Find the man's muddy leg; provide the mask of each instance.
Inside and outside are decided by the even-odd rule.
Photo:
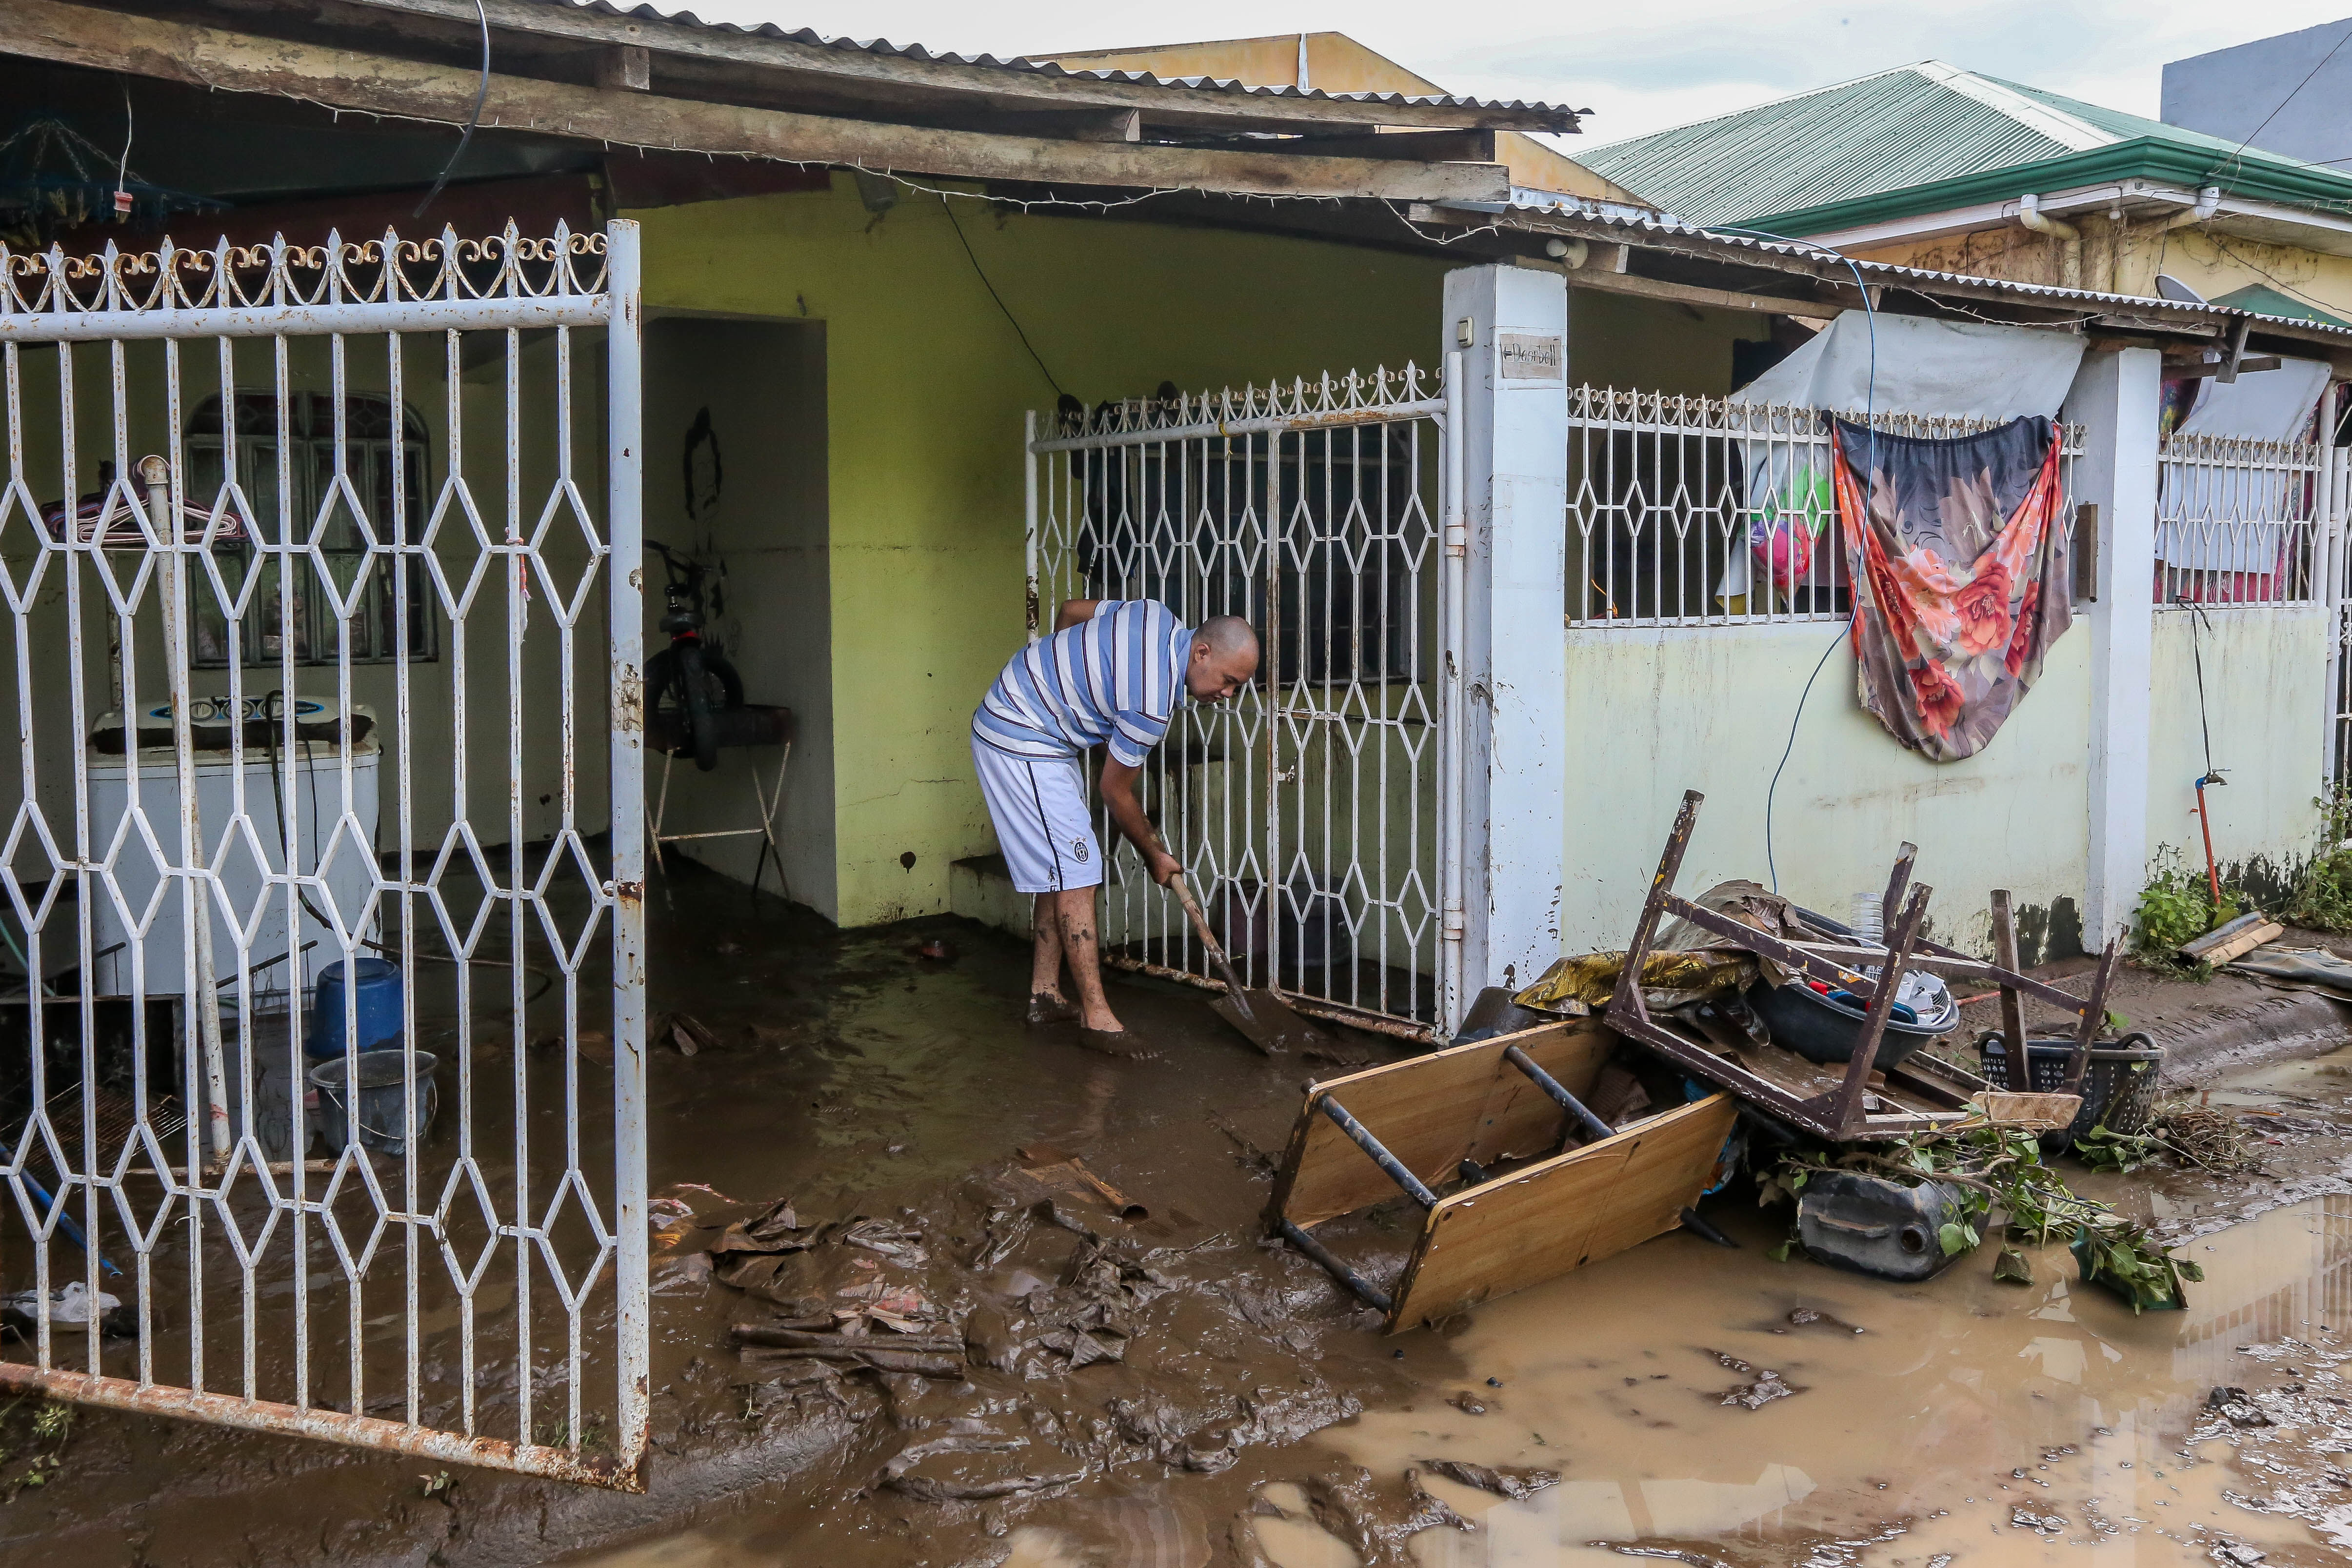
[[[1101,979],[1096,926],[1096,887],[1066,890],[1051,896],[1056,901],[1061,948],[1074,980],[1082,1025],[1087,1029],[1106,1032],[1120,1032],[1124,1028],[1108,1004]]]
[[[1035,894],[1033,920],[1034,942],[1032,992],[1027,1017],[1032,1023],[1063,1021],[1077,1017],[1077,1010],[1068,1000],[1061,988],[1060,976],[1063,961],[1063,944],[1060,915],[1055,893]]]

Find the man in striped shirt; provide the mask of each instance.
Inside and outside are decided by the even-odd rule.
[[[1065,959],[1075,981],[1077,1017],[1086,1028],[1108,1033],[1123,1030],[1104,997],[1093,904],[1105,873],[1087,805],[1082,755],[1098,745],[1105,748],[1099,791],[1112,821],[1139,851],[1154,881],[1164,885],[1181,866],[1167,851],[1136,800],[1135,779],[1184,700],[1222,701],[1232,697],[1255,674],[1259,654],[1257,637],[1244,619],[1222,615],[1189,630],[1168,607],[1152,601],[1074,600],[1062,604],[1053,634],[1033,643],[1011,660],[973,716],[972,749],[979,779],[1017,890],[1036,895],[1031,1021],[1067,1019],[1074,1010],[1060,984]]]

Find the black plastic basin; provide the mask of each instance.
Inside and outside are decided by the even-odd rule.
[[[1775,1043],[1814,1062],[1849,1062],[1864,1020],[1864,1010],[1816,993],[1799,980],[1776,988],[1760,979],[1745,993],[1748,1003],[1765,1021]],[[1958,1019],[1941,1020],[1937,1027],[1902,1024],[1890,1016],[1884,1027],[1873,1066],[1881,1072],[1896,1065],[1918,1049],[1951,1031]]]

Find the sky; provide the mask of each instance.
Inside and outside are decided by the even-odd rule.
[[[2161,66],[2168,60],[2343,17],[2352,0],[2239,0],[2226,6],[2191,6],[2174,0],[1989,0],[1936,5],[1802,0],[1774,5],[1713,0],[1655,0],[1599,7],[1507,0],[1199,0],[1181,9],[1110,0],[1006,0],[984,5],[956,0],[658,0],[661,10],[690,9],[707,20],[759,23],[1000,57],[1327,29],[1342,31],[1454,92],[1553,102],[1592,110],[1587,145],[1643,134],[1915,60],[1932,58],[2152,118],[2158,114]]]

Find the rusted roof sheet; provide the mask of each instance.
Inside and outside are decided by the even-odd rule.
[[[1171,78],[1137,71],[1072,69],[1050,59],[999,57],[932,50],[919,44],[897,44],[883,38],[861,39],[825,36],[809,28],[789,29],[772,23],[747,26],[737,23],[704,20],[689,11],[665,12],[650,5],[623,5],[609,0],[535,0],[540,4],[657,24],[770,37],[813,47],[977,68],[1273,99],[1305,99],[1351,104],[1446,108],[1557,115],[1566,130],[1574,128],[1578,111],[1564,107],[1517,99],[1486,99],[1459,95],[1327,91],[1287,85],[1249,85],[1234,79],[1203,76]]]
[[[1662,214],[1636,212],[1614,204],[1516,194],[1508,206],[1454,210],[1491,211],[1507,226],[1542,229],[1545,217],[1573,221],[1580,228],[1594,227],[1659,238],[1692,240],[1711,253],[1707,259],[1736,261],[1738,251],[1769,254],[1857,269],[1865,284],[1898,287],[1964,286],[1970,290],[1989,290],[2049,305],[2080,305],[2102,314],[2233,319],[2247,316],[2305,335],[2316,333],[2352,340],[2352,327],[2301,318],[2264,314],[2224,305],[2138,297],[1909,267],[1847,256],[1809,242],[1735,232],[1731,227],[1709,227]]]

